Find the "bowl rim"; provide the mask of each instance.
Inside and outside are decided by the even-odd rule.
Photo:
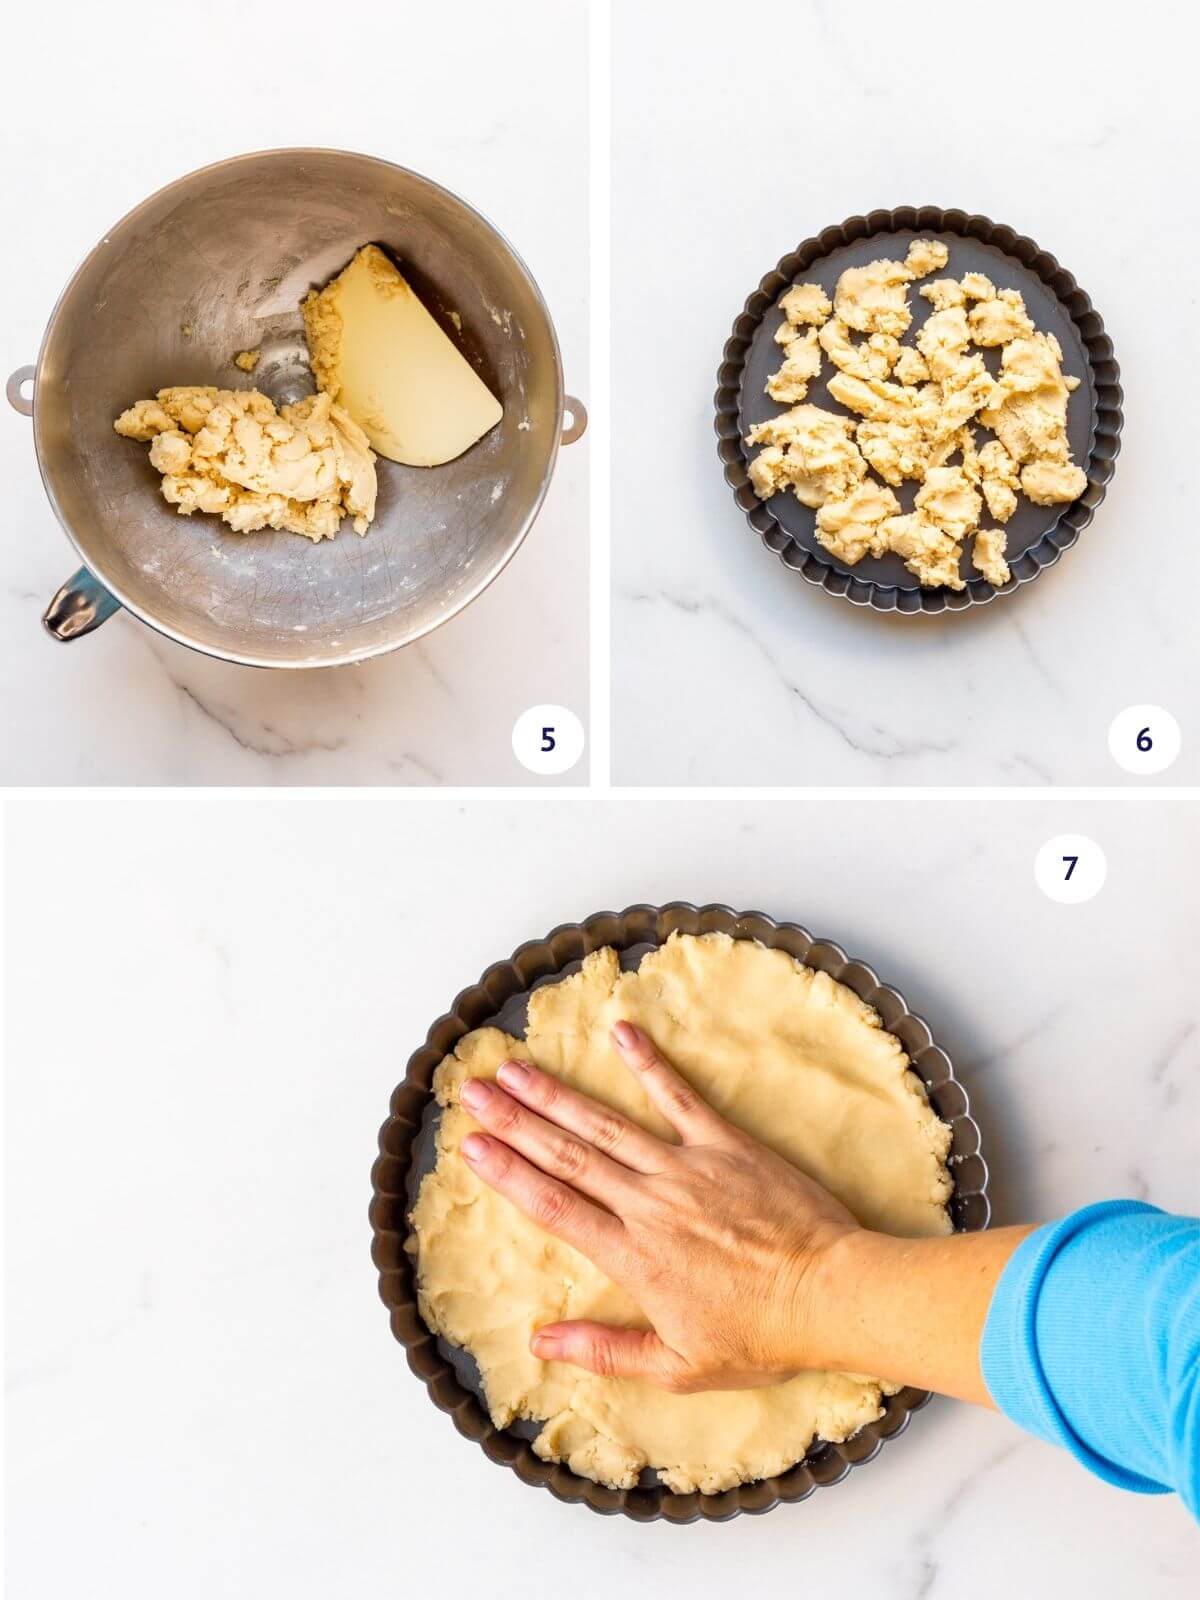
[[[975,1231],[989,1226],[988,1168],[966,1090],[925,1020],[910,1009],[901,991],[880,981],[873,968],[828,939],[815,937],[801,924],[717,903],[698,904],[677,900],[658,905],[638,903],[619,911],[599,911],[579,922],[559,924],[542,938],[522,942],[508,960],[492,963],[475,983],[458,992],[449,1010],[431,1024],[424,1043],[412,1054],[379,1133],[368,1216],[380,1297],[388,1309],[391,1330],[436,1408],[448,1413],[460,1433],[478,1443],[490,1460],[513,1471],[521,1481],[603,1515],[621,1514],[637,1522],[725,1521],[740,1514],[760,1514],[843,1481],[853,1469],[875,1459],[888,1439],[907,1430],[912,1413],[928,1404],[930,1394],[910,1387],[886,1399],[884,1415],[841,1444],[825,1443],[783,1474],[713,1495],[673,1493],[662,1486],[618,1491],[579,1476],[563,1463],[544,1462],[534,1455],[529,1441],[496,1426],[473,1392],[463,1386],[419,1312],[409,1237],[409,1181],[414,1151],[431,1098],[433,1071],[466,1033],[488,1024],[508,1001],[546,982],[559,980],[566,969],[596,949],[665,943],[672,933],[721,932],[776,947],[844,984],[878,1010],[889,1033],[902,1028],[915,1043],[902,1039],[911,1068],[931,1090],[952,1084],[961,1110],[943,1118],[969,1148],[949,1163],[959,1205],[973,1214],[968,1222],[955,1217],[955,1231]],[[959,1167],[974,1161],[974,1186],[960,1190]],[[834,1467],[815,1477],[810,1460]]]
[[[157,633],[200,654],[239,665],[280,670],[307,670],[346,666],[385,656],[425,637],[464,610],[490,586],[516,555],[540,512],[552,480],[561,443],[565,383],[560,342],[546,301],[528,265],[504,232],[490,218],[456,192],[412,168],[364,152],[324,146],[284,146],[246,152],[198,167],[151,192],[110,226],[77,265],[57,297],[46,324],[37,353],[33,386],[33,434],[36,457],[44,491],[58,522],[82,562],[124,608]],[[366,161],[413,179],[452,201],[484,225],[508,253],[543,316],[553,356],[556,422],[542,479],[518,530],[496,565],[458,595],[443,615],[398,639],[320,657],[281,659],[251,651],[225,650],[207,644],[159,618],[127,594],[82,545],[64,513],[50,481],[48,459],[39,418],[38,395],[43,362],[58,323],[83,275],[120,230],[136,222],[149,208],[198,179],[252,162],[282,158],[344,158]]]

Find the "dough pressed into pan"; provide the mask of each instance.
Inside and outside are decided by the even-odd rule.
[[[648,1325],[635,1302],[575,1250],[539,1230],[470,1171],[458,1151],[477,1124],[458,1100],[467,1076],[493,1077],[504,1059],[528,1059],[666,1139],[670,1131],[610,1046],[609,1029],[622,1018],[644,1027],[671,1061],[718,1111],[831,1189],[866,1226],[904,1236],[948,1234],[950,1129],[938,1119],[898,1040],[884,1030],[877,1014],[838,982],[754,941],[676,935],[626,974],[612,948],[590,954],[578,974],[533,992],[524,1042],[491,1027],[469,1033],[435,1072],[434,1089],[442,1110],[435,1168],[424,1178],[411,1217],[421,1313],[431,1329],[475,1355],[495,1425],[528,1418],[543,1424],[533,1446],[538,1455],[612,1487],[633,1487],[647,1467],[676,1492],[714,1492],[784,1471],[804,1456],[816,1437],[839,1442],[882,1414],[881,1395],[895,1390],[867,1375],[813,1372],[760,1389],[678,1395],[632,1380],[603,1378],[531,1355],[529,1337],[541,1324],[569,1318],[592,1318],[626,1326]]]

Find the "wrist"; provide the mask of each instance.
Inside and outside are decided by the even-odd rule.
[[[979,1365],[979,1347],[992,1293],[1007,1261],[1029,1228],[1019,1227],[976,1233],[903,1239],[856,1227],[832,1237],[815,1253],[804,1291],[804,1339],[800,1354],[802,1367],[859,1373],[984,1404],[991,1404]]]
[[[803,1366],[812,1369],[839,1371],[874,1371],[869,1357],[877,1353],[878,1331],[874,1309],[880,1286],[891,1281],[903,1270],[900,1258],[906,1242],[856,1225],[831,1232],[815,1253],[805,1292]]]
[[[823,1227],[819,1235],[808,1240],[793,1297],[791,1364],[796,1371],[822,1369],[843,1370],[854,1365],[845,1358],[850,1341],[846,1324],[858,1299],[856,1286],[864,1274],[870,1239],[875,1237],[859,1225],[834,1223]]]

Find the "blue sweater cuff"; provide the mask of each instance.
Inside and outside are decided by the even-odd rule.
[[[1087,1290],[1107,1291],[1103,1279],[1075,1286],[1072,1300],[1073,1350],[1047,1348],[1061,1328],[1046,1329],[1041,1301],[1043,1286],[1052,1268],[1069,1244],[1100,1223],[1131,1216],[1163,1216],[1155,1207],[1136,1201],[1112,1201],[1088,1206],[1029,1235],[1015,1251],[996,1286],[983,1333],[980,1356],[983,1379],[996,1406],[1026,1430],[1063,1447],[1098,1476],[1115,1485],[1141,1493],[1167,1493],[1170,1486],[1097,1452],[1079,1435],[1061,1406],[1062,1386],[1056,1391],[1047,1372],[1048,1365],[1060,1374],[1065,1364],[1084,1360],[1084,1342],[1104,1315]],[[1122,1383],[1129,1373],[1100,1374],[1103,1385],[1111,1380],[1113,1401],[1118,1407],[1129,1402]],[[1130,1326],[1138,1321],[1135,1307],[1124,1306]]]

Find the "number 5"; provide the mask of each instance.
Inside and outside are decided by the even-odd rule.
[[[1070,881],[1071,877],[1079,859],[1077,856],[1065,856],[1062,858],[1065,863],[1069,863],[1064,881]]]
[[[541,731],[541,753],[548,753],[554,750],[556,745],[555,731],[553,727],[544,727]]]

